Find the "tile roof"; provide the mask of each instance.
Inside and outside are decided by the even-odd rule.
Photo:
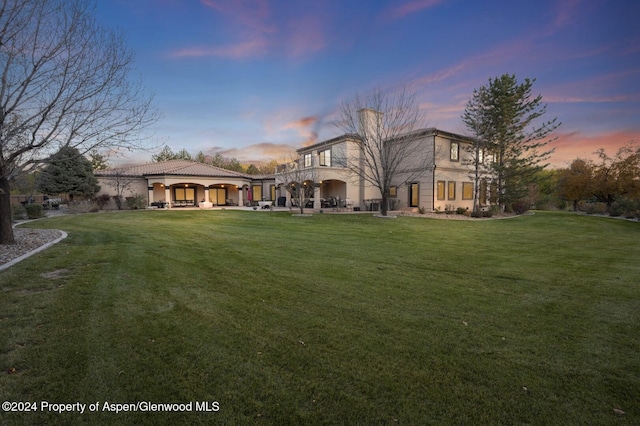
[[[224,169],[218,167],[188,160],[171,160],[169,161],[143,164],[103,170],[95,172],[99,176],[110,176],[117,172],[124,176],[143,176],[166,175],[183,175],[207,177],[226,177],[249,178],[251,177],[241,173]]]

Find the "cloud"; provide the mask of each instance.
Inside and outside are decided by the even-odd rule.
[[[202,4],[216,11],[225,15],[235,22],[239,24],[244,31],[248,30],[254,33],[269,34],[277,32],[276,26],[271,23],[271,17],[272,15],[268,0],[201,0]]]
[[[325,25],[322,19],[317,16],[308,15],[291,21],[288,26],[287,43],[288,55],[294,57],[306,56],[311,52],[316,52],[324,49],[326,45],[325,34]]]
[[[296,148],[290,144],[262,142],[237,148],[227,148],[215,147],[205,150],[206,154],[213,155],[219,154],[228,158],[235,158],[243,163],[256,163],[262,161],[267,161],[273,159],[278,159],[289,158],[295,152]]]
[[[281,127],[283,130],[292,129],[296,131],[305,140],[302,142],[302,146],[306,146],[311,145],[317,142],[318,138],[318,133],[315,127],[319,121],[318,117],[314,116],[309,116],[287,123]]]
[[[551,103],[601,103],[624,102],[640,102],[640,92],[631,92],[628,90],[634,83],[640,74],[640,68],[618,71],[594,76],[588,79],[574,80],[564,84],[549,89],[550,95],[545,95],[544,101]]]
[[[554,8],[555,16],[553,23],[553,29],[563,29],[571,25],[575,22],[576,18],[579,14],[581,6],[581,0],[557,0]]]
[[[602,133],[592,134],[584,134],[579,131],[564,133],[556,133],[557,139],[547,146],[551,147],[556,149],[550,160],[552,166],[562,168],[568,167],[571,162],[577,158],[591,160],[595,160],[595,151],[602,148],[611,156],[621,147],[631,142],[640,143],[640,130],[621,130]]]
[[[392,8],[384,13],[385,20],[395,20],[400,19],[408,15],[418,12],[422,11],[424,9],[430,8],[442,3],[443,0],[413,0]]]
[[[199,47],[185,48],[175,51],[170,54],[170,57],[175,58],[191,58],[208,57],[213,56],[218,57],[239,59],[243,58],[259,56],[265,53],[268,46],[267,40],[262,39],[256,39],[238,43],[233,45],[214,47]]]
[[[204,45],[182,48],[172,52],[167,56],[174,58],[223,57],[221,58],[239,59],[262,56],[274,49],[280,49],[285,56],[296,58],[307,56],[311,53],[323,50],[327,46],[326,38],[327,24],[322,10],[314,10],[310,12],[308,7],[303,8],[305,14],[292,16],[282,21],[282,14],[274,15],[267,0],[231,0],[227,1],[209,0],[200,0],[202,4],[215,13],[223,15],[225,22],[229,28],[227,38],[239,41],[225,45]]]

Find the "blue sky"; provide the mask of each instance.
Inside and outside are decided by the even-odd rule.
[[[348,0],[336,1],[222,0],[98,0],[97,15],[102,25],[122,29],[137,58],[132,76],[139,76],[154,96],[163,118],[148,130],[156,144],[192,153],[219,154],[246,162],[284,158],[290,150],[340,134],[331,123],[341,102],[357,93],[364,94],[376,87],[387,88],[404,85],[415,91],[427,119],[425,126],[465,134],[460,116],[474,89],[486,84],[490,78],[513,72],[521,81],[526,77],[536,78],[534,89],[548,105],[547,119],[555,117],[564,124],[557,130],[552,165],[563,167],[576,157],[591,158],[594,151],[602,146],[612,154],[620,146],[640,139],[640,2],[633,0],[600,1],[562,0],[514,1],[434,0],[382,1]],[[151,153],[138,153],[116,161],[150,161]]]

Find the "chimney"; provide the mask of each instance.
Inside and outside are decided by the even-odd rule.
[[[382,118],[383,113],[373,109],[367,108],[363,108],[358,111],[359,121],[359,132],[362,136],[366,135],[370,137],[377,134],[377,133],[381,132]]]

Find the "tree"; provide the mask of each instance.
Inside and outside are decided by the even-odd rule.
[[[613,203],[620,198],[627,197],[625,198],[636,199],[640,198],[640,146],[635,146],[631,144],[627,144],[619,149],[613,157],[609,157],[602,147],[596,153],[600,161],[593,166],[593,195],[598,201],[606,203],[608,209],[610,209]]]
[[[583,159],[578,158],[573,161],[568,169],[564,169],[560,171],[560,177],[558,186],[558,190],[560,197],[573,203],[573,210],[577,211],[578,202],[587,199],[593,195],[593,164]]]
[[[132,184],[137,180],[137,176],[133,176],[126,173],[121,169],[116,168],[108,171],[103,174],[103,181],[115,190],[116,194],[113,198],[116,204],[118,210],[122,210],[122,202],[124,198],[124,191],[131,191]]]
[[[108,161],[106,156],[101,154],[96,150],[92,150],[89,155],[92,165],[92,169],[95,171],[109,169]]]
[[[421,135],[417,130],[423,126],[423,118],[417,103],[415,93],[409,91],[405,88],[389,91],[384,91],[378,88],[363,98],[356,94],[354,98],[342,103],[336,126],[347,134],[353,136],[359,152],[358,156],[347,155],[343,160],[348,171],[378,189],[381,195],[381,215],[386,216],[388,212],[388,202],[391,187],[416,180],[426,172],[431,165],[433,152],[420,145]]]
[[[550,141],[546,138],[561,124],[555,119],[537,124],[539,120],[546,112],[547,105],[542,103],[542,95],[532,96],[532,87],[535,79],[526,78],[523,83],[518,83],[515,75],[504,74],[500,77],[489,79],[488,85],[474,91],[469,104],[473,106],[472,114],[464,120],[467,127],[477,132],[477,137],[492,158],[490,169],[496,180],[499,204],[502,208],[526,196],[528,186],[536,172],[547,166],[543,162],[547,160],[553,150],[546,150],[546,146]]]
[[[487,144],[483,137],[486,132],[486,127],[487,122],[483,119],[484,115],[484,102],[487,95],[487,89],[483,87],[479,89],[475,89],[471,98],[467,103],[462,116],[462,120],[466,127],[473,135],[471,145],[463,145],[463,148],[468,155],[468,160],[464,160],[471,169],[471,177],[474,183],[473,204],[473,212],[478,213],[480,206],[479,200],[481,179],[490,174],[490,169],[485,161]]]
[[[245,173],[251,175],[256,175],[259,173],[259,169],[253,164],[251,164],[246,168]]]
[[[192,161],[193,160],[191,156],[185,148],[175,153],[168,145],[165,145],[159,154],[152,155],[152,162],[161,162],[179,159]]]
[[[45,194],[56,194],[67,193],[72,200],[75,196],[89,197],[98,192],[100,188],[94,175],[91,161],[82,156],[78,149],[68,146],[63,148],[50,159],[47,165],[42,171],[38,185],[38,189]]]
[[[132,149],[142,147],[145,140],[140,131],[159,118],[152,106],[152,98],[146,95],[140,83],[131,81],[128,76],[133,60],[132,52],[126,47],[122,34],[101,27],[94,18],[92,2],[84,0],[0,0],[0,158],[0,244],[14,243],[9,195],[11,182],[19,175],[48,162],[52,155],[64,147],[77,148],[82,154],[101,147]]]
[[[278,167],[278,179],[283,183],[282,187],[290,194],[292,205],[299,208],[300,214],[304,214],[304,209],[309,201],[314,197],[314,187],[319,181],[317,168],[313,167],[305,167],[302,158],[292,158],[289,162],[282,164]]]

